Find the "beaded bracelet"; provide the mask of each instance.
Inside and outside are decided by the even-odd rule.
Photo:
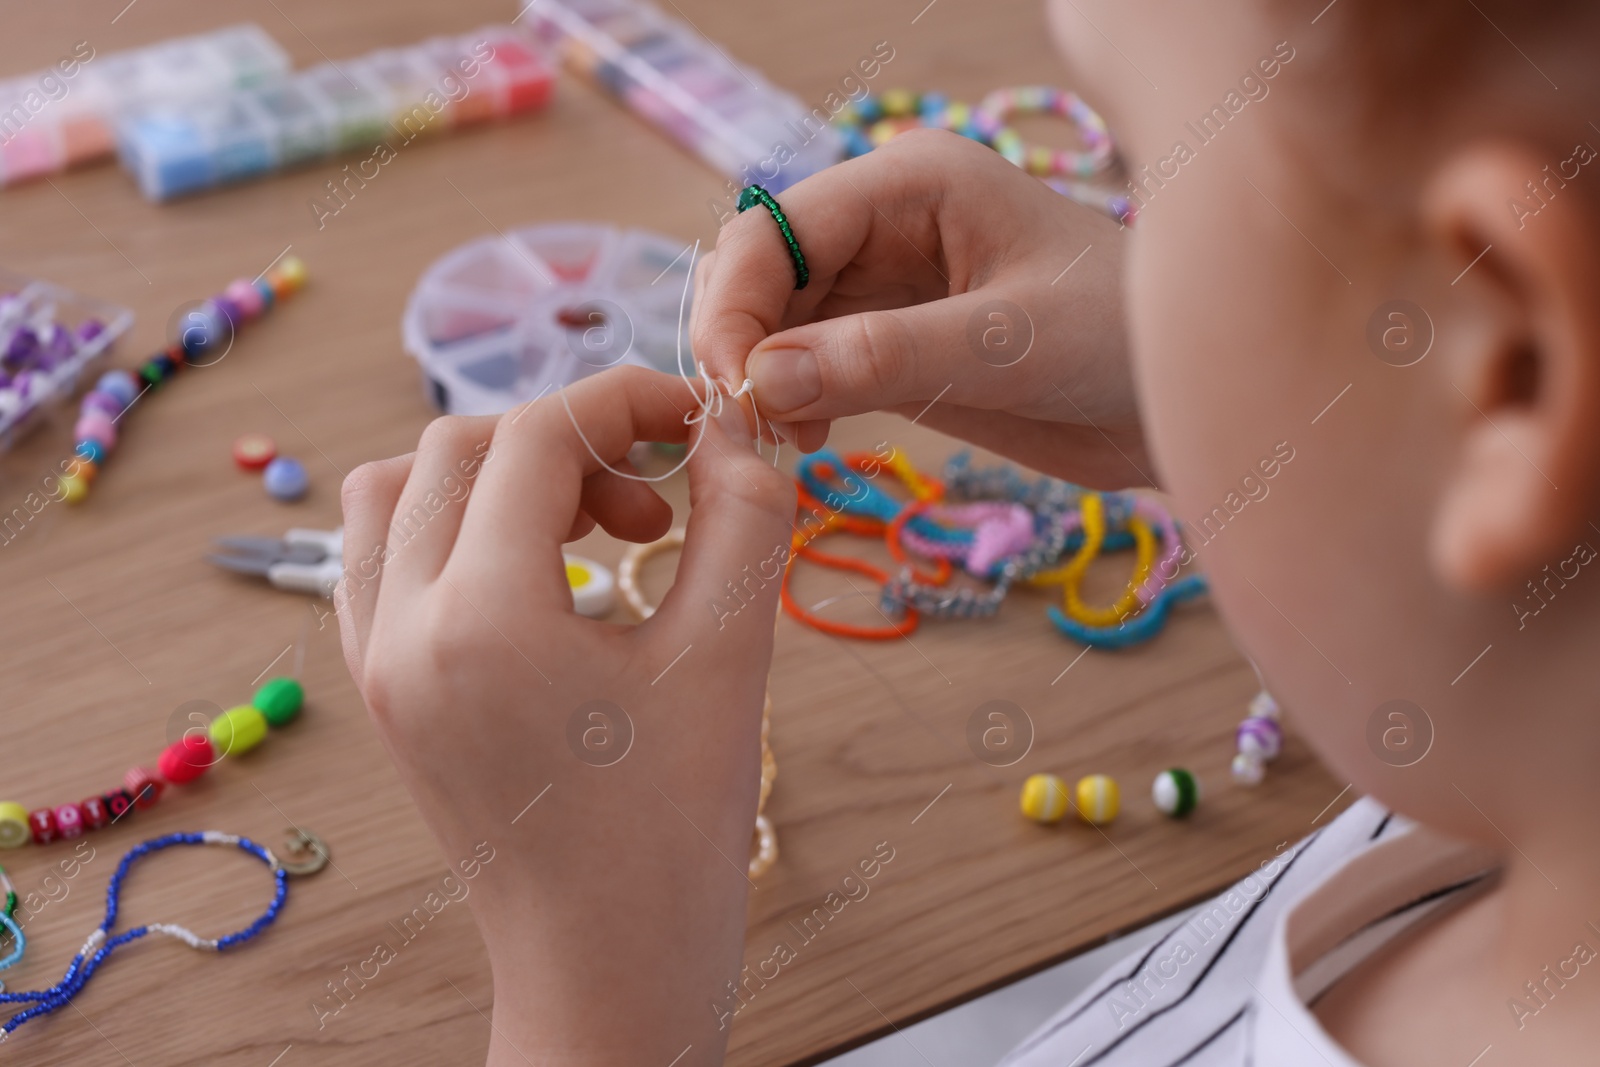
[[[257,280],[237,279],[222,292],[189,313],[190,323],[177,342],[146,360],[135,372],[111,370],[102,375],[95,387],[83,396],[74,433],[75,446],[72,458],[65,462],[56,495],[65,503],[76,504],[84,500],[99,470],[118,441],[117,422],[145,392],[158,388],[188,366],[200,363],[200,357],[231,340],[235,328],[258,317],[303,287],[307,270],[299,258],[288,255]]]
[[[994,141],[994,148],[1012,163],[1038,176],[1067,175],[1088,178],[1108,169],[1113,162],[1115,149],[1109,130],[1103,118],[1073,93],[1046,85],[995,90],[983,99],[977,110],[988,115],[992,124],[1001,129]],[[1004,125],[1009,116],[1017,113],[1058,115],[1072,121],[1085,145],[1084,151],[1055,150],[1045,146],[1026,144],[1015,131]]]
[[[748,875],[752,878],[759,877],[775,863],[778,853],[775,829],[763,812],[777,773],[777,764],[769,743],[771,703],[770,687],[764,696],[760,737],[761,764],[757,811],[751,857],[748,864]],[[683,545],[686,531],[680,527],[671,530],[656,542],[629,545],[618,568],[618,583],[625,603],[641,622],[652,617],[658,608],[646,599],[639,584],[639,577],[644,563],[654,556]]]
[[[793,261],[796,274],[795,290],[803,290],[809,282],[809,271],[805,258],[787,217],[774,197],[759,185],[752,184],[745,187],[739,194],[736,205],[739,214],[757,205],[764,206],[776,222]]]
[[[62,979],[47,989],[28,992],[0,992],[0,1003],[32,1004],[0,1026],[0,1041],[29,1020],[53,1013],[69,1004],[107,959],[120,947],[153,933],[172,937],[197,950],[219,952],[234,948],[255,938],[276,921],[287,898],[289,874],[313,874],[327,864],[327,848],[316,836],[297,830],[290,847],[313,852],[315,860],[292,866],[284,865],[273,852],[245,837],[212,831],[196,833],[173,833],[141,843],[124,855],[108,885],[104,918],[69,964]],[[177,845],[232,846],[264,862],[274,879],[274,894],[265,911],[245,928],[218,938],[202,938],[186,927],[170,923],[153,923],[134,927],[116,935],[111,932],[118,915],[122,885],[131,867],[144,857]],[[20,942],[21,933],[8,918],[7,922]]]
[[[303,706],[303,688],[292,678],[280,677],[271,679],[257,690],[250,704],[236,706],[213,719],[205,730],[191,729],[160,754],[157,772],[135,766],[124,775],[124,787],[83,801],[31,810],[16,802],[0,802],[0,849],[18,848],[30,842],[42,846],[58,840],[70,840],[115,823],[135,809],[147,809],[156,803],[168,785],[192,782],[225,756],[242,754],[263,741],[270,727],[282,727],[295,719]]]

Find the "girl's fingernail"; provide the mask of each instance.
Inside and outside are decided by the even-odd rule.
[[[753,352],[747,365],[747,372],[752,380],[755,396],[762,409],[778,412],[792,411],[819,400],[823,392],[817,358],[808,348],[779,348]]]

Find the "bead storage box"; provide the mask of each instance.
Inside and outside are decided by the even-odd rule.
[[[436,38],[402,49],[382,49],[357,58],[332,62],[244,90],[130,112],[118,126],[118,154],[148,199],[162,201],[351,151],[368,154],[358,167],[382,165],[418,136],[504,118],[539,109],[548,101],[554,81],[553,68],[534,41],[509,26],[490,26],[458,37]]]
[[[0,270],[0,452],[8,449],[27,432],[45,410],[69,398],[83,375],[101,359],[113,342],[133,324],[133,313],[124,308],[98,301],[48,282]]]
[[[429,400],[446,413],[473,415],[496,414],[613,365],[634,364],[676,373],[679,315],[689,277],[690,246],[658,234],[579,222],[533,226],[473,241],[446,254],[423,274],[410,298],[401,323],[405,348],[418,360]],[[692,376],[692,358],[684,341],[684,369]]]
[[[527,19],[540,38],[561,49],[568,66],[592,80],[696,154],[717,171],[743,184],[760,183],[774,194],[842,159],[844,146],[836,128],[817,120],[795,97],[776,88],[754,70],[734,63],[691,27],[638,0],[541,0],[527,8]]]
[[[87,42],[51,68],[0,82],[0,185],[10,184],[115,155],[115,129],[120,115],[185,100],[208,98],[282,78],[292,67],[288,54],[256,24],[241,24],[203,34],[173,39],[140,49],[97,56]]]

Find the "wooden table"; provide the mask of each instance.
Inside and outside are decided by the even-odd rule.
[[[466,907],[452,902],[407,943],[394,928],[439,885],[449,859],[437,853],[369,728],[322,605],[216,572],[200,556],[213,535],[337,525],[340,475],[365,460],[409,450],[431,414],[397,333],[401,306],[420,271],[442,252],[498,227],[572,218],[598,219],[711,241],[720,178],[586,86],[567,79],[546,115],[409,147],[320,231],[309,203],[341,164],[329,163],[171,206],[148,205],[114,165],[0,193],[0,263],[137,309],[139,320],[116,357],[125,364],[160,345],[172,309],[262,269],[289,246],[311,266],[311,288],[245,334],[222,364],[188,375],[127,422],[125,440],[84,508],[50,505],[0,552],[6,762],[0,793],[38,807],[109,790],[132,762],[152,760],[186,701],[242,702],[263,672],[298,668],[311,696],[304,719],[246,758],[91,841],[93,858],[62,872],[70,845],[3,856],[30,908],[28,960],[5,977],[14,989],[51,982],[99,918],[105,883],[123,850],[155,832],[218,827],[274,842],[292,820],[330,841],[336,867],[297,885],[281,925],[245,952],[202,960],[172,944],[137,945],[71,1008],[19,1032],[10,1051],[32,1064],[358,1065],[480,1062],[489,1038],[490,977]],[[1151,646],[1086,656],[1047,627],[1041,595],[1023,592],[990,624],[926,624],[911,642],[845,643],[782,620],[772,681],[778,778],[770,806],[783,854],[751,899],[747,958],[753,969],[783,941],[794,957],[764,986],[752,981],[733,1027],[731,1063],[810,1063],[1055,962],[1179,907],[1244,874],[1309,829],[1341,791],[1294,740],[1259,791],[1228,783],[1231,734],[1256,684],[1207,605],[1185,607]],[[820,101],[879,40],[895,48],[878,86],[936,86],[970,100],[996,84],[1059,80],[1038,6],[914,0],[865,8],[848,0],[730,5],[676,0],[695,25],[808,101]],[[86,0],[16,8],[0,42],[0,71],[31,71],[87,39],[102,53],[238,21],[258,20],[302,65],[510,18],[502,0],[352,4]],[[246,920],[264,901],[265,878],[245,857],[171,855],[129,880],[124,916],[221,930]],[[1077,824],[1043,829],[1016,816],[1018,784],[1034,771],[1113,773],[1124,784],[1125,814],[1103,833]],[[227,457],[233,436],[263,430],[308,463],[314,488],[302,506],[275,505]],[[1036,737],[1015,766],[989,767],[968,750],[969,718],[990,699],[1024,707]],[[60,419],[0,462],[0,512],[20,501],[66,450],[70,425]],[[838,443],[859,448],[889,437],[934,469],[956,446],[895,418],[865,418],[839,427]],[[1210,787],[1202,810],[1185,825],[1163,820],[1146,799],[1152,775],[1173,763],[1191,766]],[[847,592],[839,614],[868,610],[841,581],[811,569],[796,579],[807,603]],[[828,898],[874,849],[894,857],[836,914]],[[399,949],[371,982],[346,979],[381,940]],[[579,550],[614,563],[621,546],[594,535]],[[646,574],[659,592],[668,562]]]

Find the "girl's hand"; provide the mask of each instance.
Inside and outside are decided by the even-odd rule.
[[[790,254],[767,210],[754,208],[727,223],[699,269],[692,330],[694,353],[713,373],[737,382],[749,376],[760,415],[793,425],[788,435],[806,452],[822,447],[831,419],[872,410],[890,409],[1053,474],[1099,486],[1143,484],[1150,469],[1134,398],[1121,306],[1122,238],[1117,223],[1054,192],[986,147],[949,132],[919,130],[903,134],[865,156],[831,168],[796,185],[779,198],[811,270],[807,289],[796,291]]]
[[[686,426],[700,399],[678,378],[627,367],[583,381],[555,395],[496,418],[444,418],[428,427],[415,454],[361,467],[344,482],[346,575],[336,598],[347,662],[396,766],[450,864],[484,857],[468,899],[491,955],[496,994],[490,1064],[667,1064],[720,1063],[727,1032],[713,1009],[741,967],[748,863],[759,778],[759,724],[772,647],[779,574],[788,552],[794,496],[789,480],[755,455],[745,410],[724,401],[721,417]],[[628,469],[624,454],[635,441],[699,441],[688,465],[692,513],[676,581],[654,618],[635,627],[577,617],[564,573],[561,545],[597,524],[616,536],[642,542],[667,531],[671,510],[647,485],[606,472],[582,438],[614,468]]]

